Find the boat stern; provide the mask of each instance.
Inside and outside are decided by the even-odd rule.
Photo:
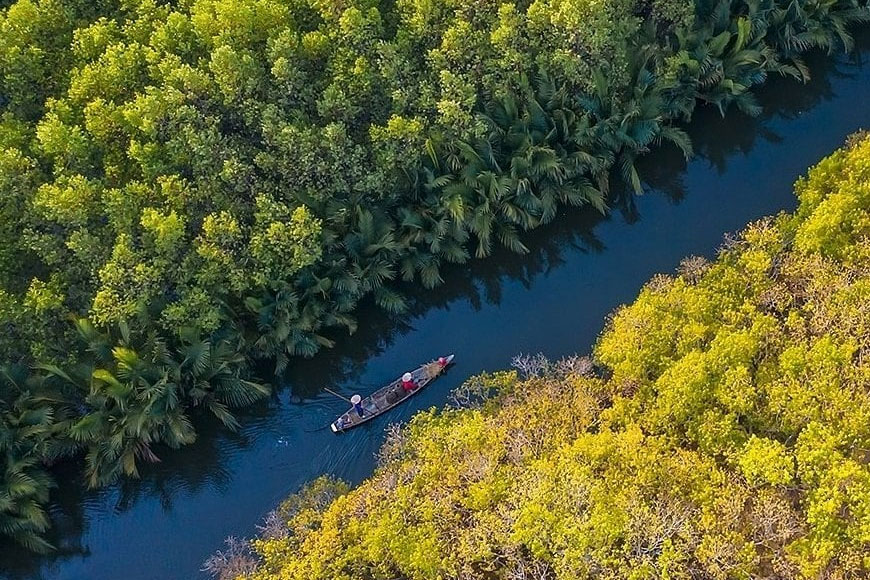
[[[340,431],[334,422],[330,425],[332,432],[337,433]]]

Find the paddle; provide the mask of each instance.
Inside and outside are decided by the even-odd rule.
[[[323,390],[335,396],[340,398],[345,401],[352,404],[352,402],[347,398],[335,392],[328,388],[324,387],[323,386]]]

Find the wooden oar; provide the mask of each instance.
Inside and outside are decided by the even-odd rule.
[[[335,392],[328,388],[324,387],[323,388],[324,390],[329,393],[351,404],[353,404],[349,399]]]

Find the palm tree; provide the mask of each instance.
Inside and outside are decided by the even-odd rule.
[[[779,50],[785,58],[794,58],[812,48],[819,48],[831,54],[837,47],[849,52],[853,46],[853,39],[849,31],[851,25],[870,22],[870,6],[855,0],[822,0],[806,1],[792,0],[781,3],[768,0],[769,7],[768,20],[770,24],[767,36],[768,42]]]
[[[697,3],[696,25],[688,30],[678,30],[675,35],[674,57],[666,63],[659,62],[657,66],[664,71],[665,98],[671,109],[685,118],[690,114],[696,99],[716,106],[723,115],[726,108],[733,105],[746,114],[753,116],[760,113],[760,108],[750,89],[766,80],[770,73],[791,76],[799,80],[808,78],[808,71],[798,56],[798,51],[780,51],[766,42],[771,31],[782,26],[773,22],[770,15],[775,6],[774,0],[710,0]]]
[[[181,331],[181,340],[170,368],[173,381],[181,385],[184,396],[193,408],[202,407],[216,417],[227,427],[236,430],[239,424],[229,409],[246,407],[267,396],[270,392],[267,386],[246,378],[247,360],[239,345],[226,338],[217,338],[203,339],[196,330],[185,329]]]
[[[5,367],[0,370],[0,453],[4,459],[0,472],[0,534],[9,537],[26,548],[38,552],[48,552],[53,548],[42,536],[51,524],[43,506],[48,502],[50,489],[55,485],[43,463],[53,455],[52,440],[57,436],[59,428],[54,401],[51,396],[44,397],[34,391],[34,381],[23,367]]]
[[[249,404],[269,393],[267,386],[245,379],[246,367],[239,345],[227,338],[201,339],[196,331],[185,329],[179,332],[176,346],[171,347],[152,330],[145,333],[132,329],[126,322],[101,333],[84,318],[76,322],[78,329],[94,357],[93,364],[68,370],[47,366],[43,367],[50,375],[76,385],[85,390],[84,411],[69,427],[69,436],[85,449],[86,476],[92,488],[109,484],[124,476],[139,477],[139,463],[160,461],[152,446],[160,444],[175,448],[192,443],[196,436],[189,414],[192,409],[202,406],[231,430],[239,426],[229,409]]]
[[[477,239],[475,254],[479,257],[488,256],[495,241],[517,252],[527,251],[519,238],[520,233],[552,220],[560,204],[592,205],[604,211],[603,192],[606,188],[607,153],[600,155],[601,148],[589,130],[589,119],[577,111],[564,87],[557,90],[548,76],[541,72],[533,84],[523,78],[518,84],[527,88],[518,94],[510,93],[490,101],[478,115],[488,129],[487,134],[472,141],[429,141],[430,163],[417,185],[419,204],[414,210],[401,212],[400,223],[407,228],[404,239],[427,242],[432,256],[455,262],[467,259],[463,246],[469,234]],[[408,279],[417,271],[427,286],[438,282],[437,261],[419,251],[402,265],[403,276]]]
[[[254,319],[257,335],[249,341],[252,355],[259,358],[275,358],[275,374],[283,373],[291,356],[312,357],[322,347],[330,347],[334,342],[322,333],[324,328],[343,327],[353,333],[356,329],[356,320],[351,314],[362,292],[363,285],[359,278],[359,267],[348,266],[348,256],[336,255],[334,249],[323,261],[318,271],[308,270],[299,274],[293,283],[274,281],[271,288],[261,289],[260,296],[250,296],[245,299],[245,306]]]
[[[403,249],[399,261],[399,271],[404,281],[411,281],[418,275],[425,288],[432,288],[441,282],[440,267],[442,262],[461,264],[470,258],[465,246],[468,239],[468,233],[464,226],[466,218],[466,202],[461,195],[446,196],[442,189],[451,182],[450,174],[438,174],[437,161],[435,156],[432,166],[422,168],[422,178],[411,184],[411,195],[412,203],[398,207],[396,218],[397,226],[396,237]]]
[[[577,101],[589,114],[594,123],[590,128],[597,141],[616,158],[621,177],[638,194],[642,193],[641,181],[635,167],[636,158],[649,151],[651,145],[669,141],[678,147],[688,159],[692,152],[691,143],[684,131],[670,125],[662,85],[656,81],[654,73],[649,69],[650,59],[649,53],[639,49],[633,64],[633,82],[629,91],[615,94],[601,71],[595,74],[594,89],[591,94],[577,97]]]

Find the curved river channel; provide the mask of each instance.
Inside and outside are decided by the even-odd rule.
[[[508,367],[514,354],[542,352],[552,358],[589,350],[610,310],[632,300],[645,281],[657,272],[673,272],[682,257],[693,254],[713,256],[725,233],[736,231],[752,220],[796,207],[791,184],[813,164],[839,146],[850,132],[870,125],[870,67],[859,62],[870,55],[867,35],[857,56],[847,59],[809,58],[814,79],[806,85],[775,79],[760,93],[765,113],[753,120],[731,111],[724,121],[715,111],[700,109],[689,128],[697,156],[686,165],[674,150],[658,151],[644,160],[641,170],[648,193],[616,208],[607,219],[585,211],[566,212],[558,221],[524,238],[531,251],[525,257],[503,253],[445,273],[446,285],[415,298],[412,313],[397,321],[369,308],[360,311],[360,331],[309,361],[297,362],[272,401],[242,414],[243,430],[232,436],[208,425],[201,426],[199,442],[178,452],[163,451],[163,462],[145,472],[142,480],[98,492],[83,491],[75,467],[63,467],[60,487],[53,495],[54,540],[59,553],[40,558],[0,544],[0,577],[21,578],[120,580],[167,580],[200,578],[201,562],[229,536],[251,536],[265,513],[308,481],[326,472],[356,483],[372,472],[386,424],[406,419],[417,410],[445,405],[449,392],[471,374]],[[337,437],[326,427],[347,405],[319,388],[325,385],[346,395],[368,392],[420,362],[451,351],[458,354],[454,368],[409,402],[367,425]]]

